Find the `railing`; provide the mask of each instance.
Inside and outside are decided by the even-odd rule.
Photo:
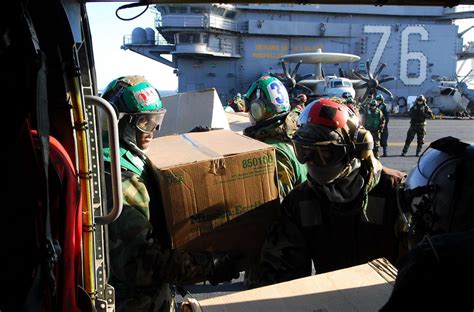
[[[211,14],[210,15],[204,14],[171,14],[167,15],[163,15],[155,19],[155,25],[157,28],[170,27],[179,27],[186,28],[184,27],[205,28],[212,28],[225,30],[232,31],[237,31],[237,23],[233,20],[227,19],[220,16],[215,15]]]
[[[232,31],[237,31],[237,24],[235,21],[218,16],[214,15],[210,15],[210,18],[209,27],[212,28],[227,30]]]
[[[160,34],[156,35],[154,40],[146,40],[146,42],[142,43],[136,43],[134,44],[148,45],[169,45],[171,46],[173,44],[168,43]],[[132,37],[131,35],[126,35],[124,36],[123,37],[123,45],[129,45],[133,44]]]
[[[167,15],[162,15],[161,20],[157,18],[157,28],[168,27],[186,27],[205,28],[207,25],[207,17],[202,14],[171,14]]]

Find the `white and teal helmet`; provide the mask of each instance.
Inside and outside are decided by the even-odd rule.
[[[256,124],[258,121],[265,120],[279,114],[289,111],[291,108],[287,89],[279,79],[265,74],[252,84],[245,95],[245,97],[249,102],[249,117],[252,124]]]

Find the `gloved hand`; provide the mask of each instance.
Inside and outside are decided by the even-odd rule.
[[[240,273],[238,267],[238,260],[242,258],[242,254],[239,252],[234,251],[230,252],[225,252],[221,253],[213,254],[213,268],[211,273],[208,277],[209,282],[214,286],[222,282],[229,281],[238,278]]]
[[[202,126],[197,126],[190,130],[189,132],[203,132],[210,131],[211,129],[211,128],[207,126],[204,126],[200,125]]]
[[[208,126],[204,126],[200,125],[202,126],[197,126],[190,130],[189,132],[205,132],[213,130],[220,130],[224,128],[212,128]]]

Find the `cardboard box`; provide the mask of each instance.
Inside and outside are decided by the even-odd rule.
[[[164,107],[167,111],[164,117],[162,125],[160,127],[160,131],[156,132],[156,136],[163,136],[173,134],[180,134],[185,133],[197,126],[206,126],[212,128],[216,128],[229,129],[229,124],[226,115],[219,97],[215,88],[201,90],[182,93],[180,93],[162,98]]]
[[[226,112],[227,119],[231,130],[237,133],[243,134],[243,132],[247,127],[251,126],[251,125],[248,114],[249,113],[239,112],[236,113]]]
[[[279,203],[276,168],[275,151],[272,146],[227,130],[214,130],[216,131],[190,133],[156,138],[151,144],[148,155],[157,169],[167,225],[172,237],[172,247],[190,250],[226,251],[237,250],[244,252],[246,257],[243,263],[252,263],[252,257],[257,256],[266,231],[276,215]]]
[[[204,312],[211,312],[216,311],[225,312],[244,311],[248,312],[259,311],[313,312],[318,311],[330,312],[351,311],[377,311],[387,302],[392,290],[397,271],[386,259],[380,258],[365,264],[277,284],[204,300],[197,302],[185,303],[181,311]]]

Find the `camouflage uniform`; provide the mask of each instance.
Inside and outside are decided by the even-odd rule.
[[[377,108],[380,109],[383,114],[385,121],[381,136],[380,145],[383,149],[383,153],[384,157],[387,156],[388,139],[389,133],[388,129],[388,125],[390,117],[390,114],[384,102],[383,102],[379,104]]]
[[[174,311],[173,297],[170,288],[170,283],[176,283],[180,284],[191,281],[205,280],[212,270],[212,259],[210,253],[191,253],[182,251],[172,250],[169,235],[166,228],[163,210],[160,203],[158,180],[152,166],[146,158],[139,157],[122,147],[121,152],[123,198],[123,211],[119,218],[109,225],[110,283],[114,286],[116,293],[116,311]],[[109,151],[104,149],[105,161],[109,161]]]
[[[244,130],[245,135],[264,142],[275,147],[276,151],[277,170],[278,176],[278,181],[280,200],[283,200],[288,193],[297,185],[306,181],[307,173],[306,165],[299,163],[295,155],[292,144],[290,140],[296,130],[296,122],[300,112],[297,108],[287,113],[260,122],[256,125],[249,127]],[[258,272],[255,266],[246,269],[244,284],[250,286],[256,283],[256,272]]]
[[[278,176],[279,190],[281,200],[292,190],[294,186],[298,185],[306,180],[307,170],[306,165],[299,163],[295,156],[292,144],[290,140],[296,130],[296,122],[300,112],[297,108],[290,112],[274,118],[265,120],[258,123],[254,126],[249,127],[244,130],[245,135],[264,142],[273,146],[276,148],[276,155]]]
[[[261,286],[286,281],[311,275],[311,265],[312,261],[318,274],[359,264],[380,257],[385,257],[395,263],[399,256],[401,244],[395,230],[399,220],[396,202],[396,190],[403,177],[402,172],[382,167],[379,161],[371,156],[370,160],[363,160],[359,173],[367,181],[357,197],[348,203],[332,203],[320,189],[309,180],[295,187],[282,204],[281,213],[278,220],[271,229],[262,248],[258,283],[251,286]]]
[[[379,151],[381,132],[385,125],[385,119],[383,114],[381,110],[377,108],[374,109],[376,110],[368,109],[365,115],[364,127],[371,132],[373,138],[374,144],[373,150],[374,154],[378,159],[379,155]]]
[[[410,118],[410,126],[407,132],[407,135],[404,147],[403,148],[402,155],[406,154],[413,139],[417,134],[417,142],[416,155],[418,156],[422,149],[424,142],[424,138],[426,134],[426,118],[432,118],[433,114],[427,103],[420,104],[414,104],[412,108],[409,110]]]

